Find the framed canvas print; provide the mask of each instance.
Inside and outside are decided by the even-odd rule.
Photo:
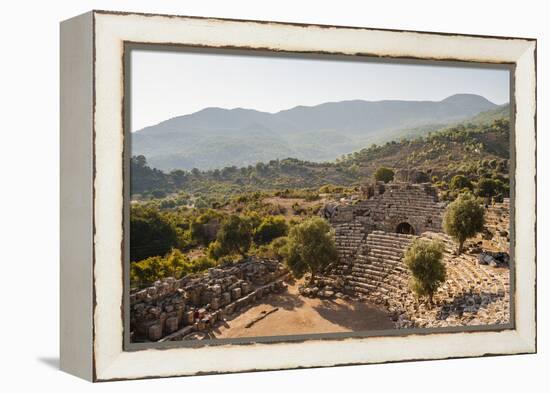
[[[530,39],[161,15],[93,11],[61,23],[61,369],[93,381],[97,381],[481,356],[536,352],[536,40]]]

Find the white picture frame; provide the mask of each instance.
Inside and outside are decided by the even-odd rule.
[[[536,351],[536,39],[495,37],[329,26],[97,11],[93,11],[61,23],[61,361],[61,369],[91,381],[98,381],[327,366],[528,353]],[[297,342],[256,343],[247,345],[231,344],[191,347],[128,349],[124,341],[124,134],[124,52],[126,43],[238,49],[399,59],[505,64],[513,66],[513,103],[515,172],[513,257],[515,261],[513,328],[495,331],[439,332],[391,336],[314,339]]]

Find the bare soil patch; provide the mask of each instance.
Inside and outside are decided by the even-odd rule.
[[[315,298],[307,298],[299,295],[297,282],[288,286],[288,291],[281,294],[273,294],[268,297],[260,304],[254,306],[232,319],[227,320],[212,332],[215,338],[233,338],[328,333],[373,330],[393,329],[394,326],[387,312],[373,305],[358,301],[339,299],[324,300]],[[276,312],[272,312],[264,318],[247,327],[250,323],[263,313],[267,313],[275,308],[279,308]]]

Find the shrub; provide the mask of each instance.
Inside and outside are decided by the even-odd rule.
[[[207,252],[208,257],[214,260],[218,260],[222,257],[227,254],[227,252],[222,246],[220,242],[216,240],[216,241],[212,242],[208,247]]]
[[[191,262],[189,270],[188,269],[187,274],[192,273],[196,273],[201,272],[210,268],[214,267],[218,264],[210,258],[206,256],[202,256]]]
[[[426,173],[421,171],[417,171],[412,174],[411,179],[413,183],[426,183],[431,181],[430,176]],[[393,176],[392,179],[393,181]]]
[[[461,254],[465,240],[472,237],[483,229],[484,221],[484,209],[469,192],[459,195],[456,200],[448,205],[443,218],[443,227],[446,233],[455,239],[458,243],[458,253]]]
[[[217,239],[220,245],[220,249],[223,250],[224,255],[235,253],[237,253],[244,257],[251,246],[252,240],[252,227],[249,220],[240,217],[236,215],[231,215],[222,225],[218,232]]]
[[[484,197],[493,197],[498,193],[502,191],[502,182],[500,182],[490,178],[483,178],[478,181],[477,187],[477,195]]]
[[[170,253],[163,257],[159,256],[150,257],[140,261],[131,263],[130,271],[131,287],[149,285],[158,280],[169,277],[180,278],[189,274],[203,271],[216,265],[215,261],[205,256],[201,257],[191,262],[187,256],[177,249],[173,249]]]
[[[382,181],[385,183],[391,182],[394,178],[394,171],[386,167],[381,167],[379,168],[378,168],[374,175],[375,180],[378,181]]]
[[[462,175],[456,175],[451,179],[450,186],[451,190],[455,191],[460,190],[464,188],[472,189],[472,184],[468,178],[466,176]]]
[[[272,249],[274,257],[279,260],[283,260],[284,258],[286,248],[288,240],[289,239],[285,236],[286,237],[280,237],[275,239],[269,246]]]
[[[264,218],[256,230],[254,235],[254,239],[257,244],[265,244],[269,243],[276,238],[287,235],[288,230],[288,225],[285,220],[282,216],[269,216]]]
[[[309,283],[312,283],[317,273],[334,261],[337,257],[336,249],[330,225],[326,221],[319,217],[312,217],[297,225],[291,228],[286,244],[283,249],[283,255],[285,256],[286,264],[296,278],[300,278],[307,272],[311,273]]]
[[[216,239],[218,230],[220,226],[220,222],[222,219],[222,214],[210,209],[200,215],[193,220],[190,225],[190,234],[192,239],[197,243],[207,246],[214,240]]]
[[[427,296],[430,306],[433,302],[433,295],[441,283],[445,281],[446,274],[446,270],[442,260],[444,247],[442,243],[419,239],[416,239],[406,251],[404,258],[404,262],[412,274],[411,289],[418,297]]]
[[[153,256],[160,256],[165,254],[178,245],[178,236],[177,229],[174,224],[161,214],[157,208],[151,206],[147,207],[137,206],[131,208],[130,215],[130,260],[133,261],[141,260]]]

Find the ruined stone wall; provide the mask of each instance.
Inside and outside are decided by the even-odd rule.
[[[340,263],[349,265],[355,258],[360,245],[364,243],[367,235],[374,231],[397,232],[400,225],[410,226],[414,234],[419,234],[427,231],[442,232],[442,219],[444,204],[438,202],[435,189],[430,184],[391,183],[387,184],[377,183],[366,188],[366,199],[353,204],[342,204],[325,208],[324,214],[329,220],[335,229],[335,238]]]
[[[152,286],[130,294],[130,328],[133,341],[156,341],[170,339],[181,339],[184,335],[196,331],[208,330],[215,322],[272,292],[281,290],[284,286],[282,280],[289,273],[279,261],[250,258],[237,264],[223,267],[210,269],[205,273],[179,279],[169,278],[157,282]]]
[[[392,315],[397,328],[418,327],[437,327],[507,323],[510,317],[509,298],[509,270],[505,267],[479,264],[475,251],[455,256],[452,251],[457,247],[449,237],[442,233],[442,218],[445,205],[438,202],[435,190],[428,184],[393,183],[387,184],[378,183],[365,188],[365,198],[356,203],[343,201],[339,204],[328,205],[320,212],[334,226],[339,262],[317,280],[313,288],[304,289],[304,294],[325,294],[335,289],[348,295],[367,299],[386,308]],[[411,276],[403,261],[403,255],[409,244],[418,236],[443,242],[445,246],[444,262],[448,276],[435,295],[435,307],[429,308],[423,303],[418,301],[409,287]],[[486,234],[498,250],[509,250],[509,199],[485,207]],[[408,224],[414,233],[396,233],[403,222]]]

